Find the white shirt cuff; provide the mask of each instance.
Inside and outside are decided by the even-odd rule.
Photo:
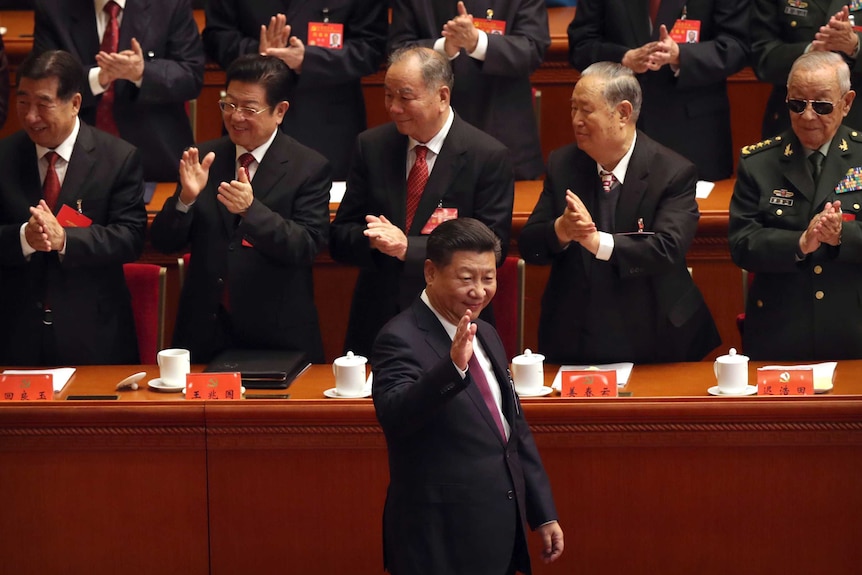
[[[614,243],[613,235],[605,232],[598,232],[600,242],[599,247],[596,253],[596,259],[604,261],[608,261],[613,253]]]
[[[482,30],[478,30],[478,41],[476,49],[472,52],[468,53],[470,57],[480,61],[484,61],[486,57],[488,45],[488,37],[487,33]]]
[[[188,213],[191,207],[195,202],[189,204],[185,204],[178,196],[176,206],[176,210],[182,213]]]
[[[460,51],[456,52],[454,56],[449,57],[445,50],[445,38],[440,37],[436,40],[434,44],[433,49],[439,53],[447,57],[450,61],[456,59],[460,55]]]
[[[22,253],[25,258],[29,258],[36,250],[30,246],[26,239],[25,232],[25,228],[28,222],[25,222],[21,227],[19,233]]]
[[[100,66],[95,66],[92,68],[90,68],[88,77],[90,89],[94,96],[100,95],[106,91],[106,89],[102,87],[99,81],[98,77],[101,70]]]

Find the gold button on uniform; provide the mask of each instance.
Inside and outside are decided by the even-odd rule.
[[[822,300],[824,297],[824,292],[821,290],[819,290],[815,292],[815,298],[818,300]]]
[[[762,308],[763,307],[763,303],[762,300],[758,300],[757,299],[756,304],[758,308]]]
[[[781,209],[777,209],[775,213],[777,216],[781,216],[783,214],[783,210]]]
[[[818,275],[822,273],[822,266],[818,265],[816,265],[813,269],[814,273]]]
[[[795,28],[797,25],[797,21],[791,21],[790,24],[791,27]]]
[[[860,208],[860,204],[856,203],[853,206],[853,207],[855,210],[859,210]]]

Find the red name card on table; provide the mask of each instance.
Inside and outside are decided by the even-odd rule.
[[[618,393],[615,370],[584,370],[580,371],[561,371],[561,398],[599,398],[618,397]]]
[[[229,373],[201,373],[187,374],[187,379],[185,395],[187,400],[230,400],[241,399],[241,375],[238,371]]]
[[[757,368],[758,395],[771,395],[775,396],[784,395],[810,395],[814,394],[813,372],[812,368],[787,369]]]
[[[5,401],[39,401],[52,400],[54,396],[53,383],[53,376],[48,374],[37,374],[29,375],[18,374],[14,375],[0,375],[0,400]]]

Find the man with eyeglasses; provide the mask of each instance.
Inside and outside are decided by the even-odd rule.
[[[845,61],[834,52],[812,51],[794,61],[787,83],[787,106],[792,130],[742,149],[738,177],[730,207],[729,241],[732,258],[738,266],[754,273],[747,300],[742,348],[752,359],[788,361],[834,360],[862,357],[862,309],[859,290],[862,285],[862,226],[856,221],[862,214],[862,133],[842,125],[856,96],[850,88],[850,71]]]
[[[71,54],[59,50],[30,55],[19,67],[15,106],[22,130],[0,141],[0,278],[0,364],[43,366],[94,364],[137,364],[139,357],[129,292],[124,278],[123,264],[137,260],[143,249],[147,219],[143,199],[144,191],[140,153],[130,144],[85,124],[77,117],[82,103],[82,66]]]
[[[289,99],[295,78],[286,64],[276,57],[251,54],[239,57],[227,70],[225,95],[219,103],[228,136],[187,149],[180,160],[179,185],[155,219],[151,229],[153,246],[167,254],[192,249],[188,277],[181,292],[173,345],[191,350],[194,362],[207,362],[218,352],[230,348],[305,350],[310,361],[323,362],[323,349],[313,291],[312,263],[328,235],[331,170],[326,158],[278,130],[289,107]]]

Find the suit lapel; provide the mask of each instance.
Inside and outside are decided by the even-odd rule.
[[[70,35],[78,53],[89,57],[93,57],[100,51],[100,40],[96,23],[95,9],[94,2],[90,0],[76,0],[73,5],[70,1],[70,7],[66,15],[69,17],[71,34]]]
[[[406,200],[407,192],[406,183],[407,175],[406,170],[408,139],[393,129],[392,138],[383,147],[383,155],[380,163],[384,168],[383,180],[385,184],[385,189],[389,191],[387,202],[390,203],[389,210],[391,216],[390,221],[402,229],[406,228]]]
[[[463,165],[463,155],[466,151],[461,144],[461,134],[462,120],[456,115],[435,163],[418,206],[408,235],[418,235],[435,210],[440,204],[445,193],[459,173]]]
[[[150,29],[151,23],[151,12],[149,8],[150,0],[136,0],[138,1],[127,2],[122,17],[122,23],[120,27],[118,46],[119,51],[126,49],[131,49],[131,38],[136,38],[145,52],[148,45],[148,39],[147,34]]]
[[[622,186],[615,214],[615,229],[619,231],[627,231],[631,224],[636,218],[636,213],[642,202],[642,198],[648,186],[649,167],[655,152],[643,133],[638,133],[637,139],[625,177],[625,182]]]
[[[82,199],[82,191],[96,163],[95,148],[93,137],[92,128],[81,122],[79,131],[67,169],[54,212],[58,213],[65,203],[76,208],[76,201]]]
[[[264,201],[283,177],[287,171],[289,160],[289,139],[279,130],[272,144],[259,165],[252,182],[255,198]]]

